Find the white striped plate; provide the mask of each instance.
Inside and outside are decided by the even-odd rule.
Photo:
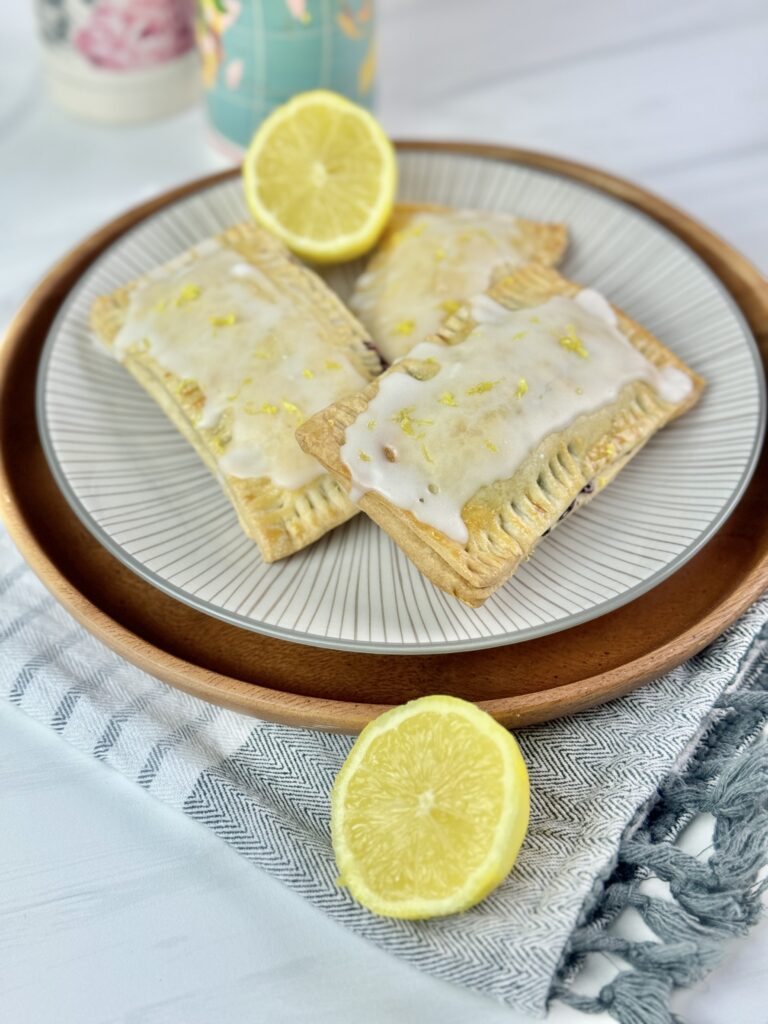
[[[431,586],[381,531],[362,515],[290,559],[268,566],[239,529],[233,509],[190,447],[122,368],[95,348],[87,327],[91,300],[247,215],[238,179],[214,185],[162,210],[122,237],[91,267],[69,297],[48,337],[39,377],[38,416],[46,453],[57,481],[81,520],[113,554],[151,583],[184,602],[240,626],[290,640],[334,648],[393,653],[460,651],[511,643],[561,630],[613,610],[667,578],[709,539],[733,509],[755,466],[766,406],[756,347],[740,312],[715,277],[687,247],[652,220],[607,195],[551,173],[483,158],[450,153],[406,152],[400,154],[400,199],[511,211],[530,218],[567,221],[572,237],[563,273],[599,289],[664,340],[710,382],[704,398],[695,409],[654,439],[608,490],[544,541],[531,561],[479,610],[471,610]],[[330,269],[326,278],[344,297],[359,266]]]

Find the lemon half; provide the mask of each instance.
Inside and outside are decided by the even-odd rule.
[[[526,767],[514,736],[474,704],[449,696],[428,696],[388,711],[365,726],[335,781],[332,797],[332,838],[341,882],[359,902],[377,914],[400,918],[426,918],[456,913],[476,904],[500,883],[512,869],[527,829],[529,813],[529,785]]]
[[[364,253],[374,245],[392,213],[397,177],[395,152],[383,129],[369,112],[334,92],[319,90],[300,94],[271,113],[258,129],[244,157],[243,174],[246,200],[255,219],[279,237],[297,254],[316,263],[344,261]]]

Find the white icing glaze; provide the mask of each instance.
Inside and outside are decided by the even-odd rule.
[[[668,366],[661,369],[655,383],[658,393],[662,400],[671,404],[676,404],[682,401],[691,394],[694,384],[688,375],[676,367]]]
[[[602,294],[590,288],[586,288],[581,290],[575,297],[575,301],[587,312],[597,319],[602,320],[606,323],[612,326],[617,326],[617,317],[612,307]]]
[[[197,382],[207,400],[197,426],[214,428],[224,413],[231,410],[231,441],[217,462],[224,473],[243,478],[270,477],[278,486],[294,489],[309,483],[323,471],[317,462],[301,450],[293,435],[300,422],[345,394],[359,390],[367,381],[344,354],[323,341],[323,322],[307,304],[301,305],[255,265],[244,262],[241,255],[210,240],[195,249],[203,258],[178,260],[132,293],[125,324],[114,340],[114,353],[121,360],[134,345],[145,346],[162,367],[182,380]]]
[[[341,455],[352,476],[353,495],[373,490],[459,543],[466,543],[469,534],[462,516],[463,506],[481,487],[511,477],[531,451],[551,434],[563,429],[580,416],[598,410],[615,401],[624,387],[635,380],[647,381],[664,401],[678,401],[691,391],[692,382],[681,370],[657,370],[621,333],[603,296],[587,291],[572,299],[559,296],[534,309],[510,311],[484,296],[473,301],[472,308],[481,321],[464,341],[450,347],[423,341],[411,351],[410,358],[435,361],[440,368],[429,380],[419,381],[402,372],[382,377],[378,392],[363,413],[348,427]]]
[[[458,302],[484,291],[489,285],[495,269],[518,267],[523,261],[516,243],[517,220],[514,216],[486,211],[457,210],[416,215],[399,235],[385,262],[359,278],[350,304],[371,332],[377,345],[387,360],[392,362],[406,354],[413,346],[438,329]]]
[[[503,323],[508,315],[508,310],[489,296],[483,293],[475,296],[469,300],[469,304],[472,318],[477,324],[484,324]]]
[[[237,278],[245,278],[257,276],[252,265],[247,263],[237,262],[231,268],[231,274]]]

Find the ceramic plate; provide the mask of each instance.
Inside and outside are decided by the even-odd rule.
[[[512,643],[565,629],[617,608],[665,579],[702,547],[732,511],[754,468],[762,434],[765,403],[756,347],[745,321],[721,284],[681,241],[638,211],[605,194],[556,174],[482,157],[443,152],[401,152],[400,199],[509,211],[534,219],[567,221],[572,239],[562,273],[599,289],[657,335],[709,381],[700,405],[655,438],[606,491],[546,539],[529,562],[480,609],[472,610],[434,588],[374,525],[361,515],[292,558],[268,566],[240,530],[233,509],[189,446],[123,368],[97,348],[88,330],[88,311],[94,296],[110,291],[203,238],[247,216],[238,178],[217,183],[162,209],[122,237],[91,266],[67,300],[47,339],[38,382],[38,420],[47,458],[63,492],[81,520],[110,551],[141,576],[178,599],[225,621],[287,640],[346,650],[418,654],[468,650]],[[351,264],[329,270],[325,278],[344,298],[361,265]]]

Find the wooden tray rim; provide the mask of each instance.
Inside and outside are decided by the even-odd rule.
[[[213,703],[289,725],[355,732],[389,705],[362,703],[294,694],[229,677],[190,663],[153,645],[106,614],[66,578],[47,554],[13,499],[13,485],[4,459],[0,456],[0,514],[19,551],[52,594],[85,627],[130,662],[178,688]],[[768,550],[751,570],[705,617],[669,642],[609,671],[549,690],[477,702],[507,725],[544,719],[555,694],[568,713],[619,695],[668,670],[700,650],[733,621],[768,587]],[[504,146],[454,142],[426,142],[409,140],[397,143],[400,148],[459,152],[522,163],[564,176],[624,200],[684,240],[691,238],[706,248],[711,261],[698,254],[718,277],[717,264],[727,262],[755,299],[761,293],[761,328],[768,330],[768,284],[749,261],[693,218],[630,182],[603,171],[570,160]],[[15,353],[43,303],[55,297],[59,307],[67,295],[56,296],[73,263],[83,263],[83,268],[134,224],[168,204],[231,177],[237,170],[225,170],[182,185],[125,212],[97,231],[58,261],[33,291],[9,325],[0,357],[0,382],[9,374]],[[739,298],[721,281],[741,310]]]

